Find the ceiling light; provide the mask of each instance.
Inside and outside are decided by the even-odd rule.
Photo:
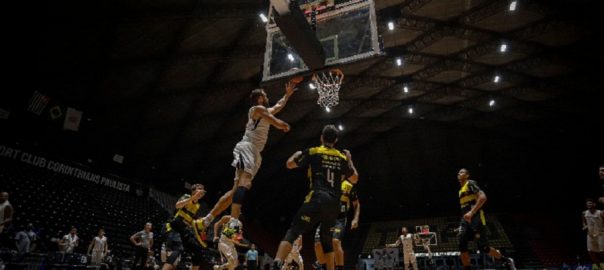
[[[316,88],[316,87],[313,83],[309,83],[308,85],[311,90],[315,90]]]
[[[500,81],[500,77],[501,76],[497,75],[495,76],[493,81],[495,82],[493,83],[498,83]]]
[[[339,130],[341,131],[345,130],[344,129],[343,125],[339,124],[338,127]]]
[[[408,112],[409,114],[413,114],[414,112],[413,108],[411,107],[409,107]]]
[[[294,61],[294,57],[291,53],[287,55],[288,58],[290,62],[293,62]]]
[[[259,16],[263,23],[267,23],[268,21],[268,19],[265,14],[261,13],[260,12]]]
[[[329,107],[325,107],[325,111],[329,113],[331,111]]]
[[[393,31],[395,27],[394,26],[394,22],[390,21],[389,23],[388,21],[388,29],[391,31]]]
[[[501,44],[500,48],[500,52],[506,52],[507,48],[507,44]]]
[[[517,6],[517,1],[513,1],[510,3],[509,10],[511,11],[515,11]]]
[[[489,102],[489,106],[492,107],[495,105],[495,100],[493,99],[492,98]]]
[[[408,93],[409,91],[409,90],[408,86],[405,86],[403,87],[404,93]]]
[[[402,66],[402,59],[401,58],[397,58],[396,61],[396,65],[398,66]]]

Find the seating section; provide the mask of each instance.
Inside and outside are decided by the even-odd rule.
[[[142,193],[119,191],[90,182],[47,171],[26,164],[3,161],[0,177],[3,183],[2,188],[10,193],[10,201],[15,209],[15,225],[23,226],[31,222],[37,228],[41,228],[47,236],[56,236],[60,230],[62,235],[67,234],[71,226],[77,227],[79,236],[82,240],[76,252],[85,253],[88,245],[97,232],[99,228],[104,228],[109,241],[109,247],[113,254],[122,257],[128,257],[134,252],[129,240],[130,235],[141,230],[146,222],[153,222],[154,230],[158,236],[162,225],[170,215],[154,200]],[[155,248],[159,247],[160,241],[156,241]],[[51,246],[49,250],[57,249]]]
[[[168,214],[174,213],[175,209],[175,205],[178,199],[177,197],[171,195],[153,188],[149,188],[149,197],[150,197],[156,201],[162,208],[168,212]]]

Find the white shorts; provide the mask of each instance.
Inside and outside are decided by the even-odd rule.
[[[218,248],[221,254],[227,259],[228,263],[232,264],[236,266],[237,266],[238,263],[237,258],[238,255],[235,247],[233,243],[228,243],[225,241],[221,240],[218,245]]]
[[[600,235],[595,237],[592,237],[588,235],[587,238],[587,250],[591,252],[604,252],[604,235]]]
[[[231,165],[238,170],[242,170],[246,172],[251,174],[252,178],[255,176],[260,167],[262,160],[261,154],[254,145],[249,142],[241,142],[237,143],[233,151],[234,160]],[[235,180],[237,180],[238,175],[236,172]]]
[[[101,250],[93,250],[91,254],[91,263],[96,265],[101,263],[103,258],[103,251]]]

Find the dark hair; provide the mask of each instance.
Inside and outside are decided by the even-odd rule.
[[[204,185],[199,183],[195,183],[197,184],[192,184],[190,188],[191,192],[192,192],[199,187],[204,188]]]
[[[584,201],[587,203],[588,202],[596,203],[596,201],[592,198],[588,198]]]
[[[325,126],[322,131],[323,141],[326,143],[334,144],[338,137],[338,135],[339,133],[337,128],[333,125],[330,124]]]
[[[463,167],[459,170],[465,170],[466,172],[466,174],[471,175],[471,173],[467,168],[463,168]]]
[[[252,104],[252,105],[256,105],[257,103],[258,98],[264,94],[264,90],[260,88],[252,90],[252,91],[250,95],[250,100]]]

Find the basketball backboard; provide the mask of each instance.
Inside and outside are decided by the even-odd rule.
[[[373,0],[319,0],[315,1],[303,0],[291,0],[296,2],[309,23],[309,27],[314,24],[314,33],[322,45],[325,57],[325,67],[331,67],[354,62],[376,56],[381,53],[377,30],[375,8]],[[271,6],[269,10],[269,20],[266,26],[267,36],[263,75],[263,82],[299,74],[305,74],[310,71],[308,67],[301,58],[276,24],[274,18],[276,11],[273,5],[276,1],[271,1]]]

